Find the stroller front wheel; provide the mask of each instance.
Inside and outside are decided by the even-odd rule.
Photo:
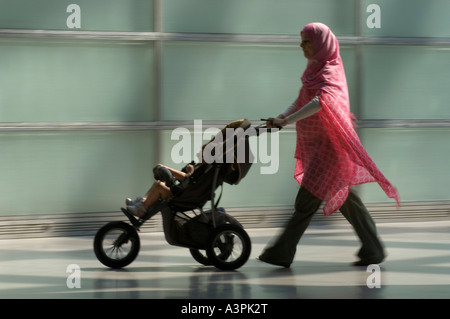
[[[230,224],[222,224],[213,229],[208,238],[206,249],[206,254],[212,265],[221,270],[233,270],[238,268],[245,264],[249,257],[251,252],[251,241],[246,231],[242,228],[236,225]]]
[[[121,268],[130,264],[137,256],[140,249],[140,241],[139,236],[135,228],[124,222],[110,222],[99,229],[94,239],[94,251],[96,256],[101,263],[108,267],[115,268]]]

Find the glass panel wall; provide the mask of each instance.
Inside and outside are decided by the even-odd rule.
[[[362,47],[364,61],[363,66],[364,75],[362,88],[363,106],[361,118],[372,119],[450,119],[450,109],[447,104],[450,99],[450,90],[448,90],[448,82],[450,66],[450,47],[436,46],[412,46],[374,45]]]
[[[254,44],[205,42],[171,42],[164,45],[162,63],[162,100],[161,119],[166,120],[192,120],[196,119],[213,120],[234,120],[242,118],[257,119],[277,115],[285,110],[297,97],[301,84],[300,78],[306,65],[302,52],[297,44]],[[356,93],[355,82],[355,54],[353,48],[343,45],[342,56],[346,67],[349,86],[353,97]]]
[[[301,27],[308,22],[320,21],[330,26],[337,35],[354,35],[355,7],[354,0],[342,0],[338,1],[330,0],[305,1],[291,0],[274,1],[270,0],[229,0],[225,1],[215,0],[192,0],[188,1],[180,0],[163,0],[163,26],[165,32],[215,33],[248,34],[265,34],[298,35]]]
[[[300,70],[306,65],[302,59],[297,45],[274,45],[229,43],[173,42],[164,45],[162,68],[163,72],[162,81],[163,86],[162,95],[162,120],[191,120],[196,119],[213,120],[233,120],[243,118],[252,119],[271,116],[291,104],[297,96],[300,85]]]
[[[152,74],[153,64],[153,44],[146,42],[127,42],[109,41],[45,39],[9,39],[0,39],[0,59],[1,63],[0,82],[0,117],[2,122],[47,122],[60,121],[64,122],[83,121],[151,121],[153,114],[153,93],[154,79]]]
[[[154,162],[155,134],[150,131],[79,131],[31,132],[0,132],[0,173],[2,177],[0,181],[0,191],[5,195],[0,197],[1,215],[44,214],[107,211],[117,211],[128,196],[137,196],[147,189],[152,176],[149,163]]]
[[[444,189],[450,178],[442,169],[450,151],[444,142],[448,139],[450,114],[446,101],[450,98],[446,85],[449,74],[450,21],[444,16],[450,7],[447,0],[319,0],[315,1],[283,0],[132,0],[30,1],[0,0],[0,165],[1,215],[76,213],[118,210],[126,196],[142,195],[153,182],[151,169],[158,162],[181,167],[170,155],[176,142],[170,139],[171,131],[199,120],[212,123],[219,128],[236,119],[248,118],[256,124],[260,118],[277,115],[295,99],[301,86],[300,77],[306,65],[299,46],[299,31],[308,22],[319,21],[329,25],[339,39],[349,87],[352,111],[358,118],[358,132],[366,148],[385,175],[397,186],[403,201],[450,200]],[[224,187],[223,205],[229,207],[292,206],[298,186],[292,177],[294,167],[295,129],[291,125],[278,134],[279,156],[277,174],[262,174],[260,169],[268,164],[258,160],[240,185]],[[365,185],[360,188],[364,200],[370,202],[390,202],[376,185]]]
[[[25,0],[0,0],[0,29],[25,29],[48,30],[66,30],[70,27],[79,30],[114,31],[153,31],[153,0],[133,0],[129,1],[117,0],[78,0],[74,1],[62,0],[47,0],[43,1]],[[79,25],[75,22],[80,22]]]
[[[450,128],[405,128],[401,129],[367,128],[361,130],[362,141],[367,150],[386,177],[397,187],[402,201],[438,201],[449,200],[448,188],[449,176],[447,171],[448,159],[450,155],[450,146],[448,142],[450,138]],[[380,202],[387,201],[386,196],[377,184],[367,184],[362,186],[362,194],[364,199],[370,202]]]

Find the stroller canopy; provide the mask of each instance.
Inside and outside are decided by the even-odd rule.
[[[248,138],[254,133],[248,131],[251,125],[250,121],[246,119],[234,121],[227,125],[207,143],[202,148],[202,158],[204,159],[210,155],[209,158],[213,157],[213,162],[226,164],[223,171],[223,181],[229,184],[234,185],[238,184],[247,174],[254,160],[254,157],[250,149]]]

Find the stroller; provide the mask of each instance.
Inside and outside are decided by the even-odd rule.
[[[120,208],[130,222],[118,221],[110,222],[99,229],[94,238],[94,252],[99,261],[107,267],[120,268],[127,266],[137,257],[140,247],[140,242],[138,231],[143,224],[158,212],[162,212],[163,229],[166,240],[170,245],[188,248],[193,258],[201,264],[214,266],[222,270],[234,270],[245,264],[251,254],[251,240],[241,224],[234,218],[226,213],[224,209],[218,206],[222,192],[216,201],[215,194],[217,188],[225,183],[236,185],[245,177],[253,162],[253,156],[250,149],[248,140],[249,134],[233,134],[230,139],[228,132],[230,128],[237,132],[246,132],[251,126],[250,122],[245,119],[230,123],[206,144],[202,146],[202,151],[208,146],[215,145],[214,150],[219,150],[222,154],[217,155],[224,160],[197,163],[194,173],[186,180],[177,184],[169,170],[154,170],[155,178],[163,181],[171,188],[172,196],[169,200],[160,200],[155,204],[149,207],[143,217],[137,218],[124,208]],[[258,136],[261,128],[266,126],[252,127],[251,132]],[[203,208],[209,200],[212,208],[206,211]],[[242,150],[244,150],[244,161],[242,157]],[[217,138],[220,133],[222,138]]]

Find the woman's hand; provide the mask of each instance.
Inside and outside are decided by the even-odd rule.
[[[266,124],[267,128],[276,128],[283,127],[287,124],[285,120],[285,116],[284,115],[280,115],[276,118],[268,118]]]

